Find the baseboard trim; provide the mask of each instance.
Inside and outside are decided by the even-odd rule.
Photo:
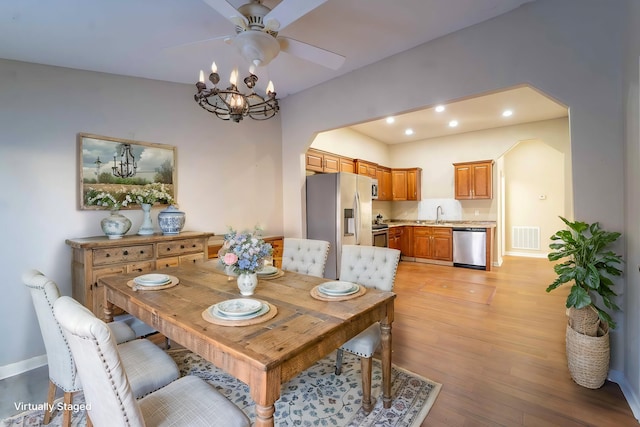
[[[14,376],[31,370],[39,367],[47,365],[47,358],[46,354],[44,355],[38,356],[7,365],[0,366],[0,380]]]
[[[635,418],[640,421],[640,400],[638,395],[636,395],[626,378],[621,371],[614,370],[610,370],[608,377],[609,380],[618,384],[626,399],[632,411]]]

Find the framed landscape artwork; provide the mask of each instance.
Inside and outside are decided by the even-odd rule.
[[[79,209],[108,209],[104,207],[87,205],[85,201],[85,195],[91,188],[99,191],[114,192],[123,190],[128,191],[134,188],[151,184],[162,184],[176,201],[177,175],[177,150],[174,146],[109,137],[83,133],[79,133],[77,138],[78,148],[79,176]]]

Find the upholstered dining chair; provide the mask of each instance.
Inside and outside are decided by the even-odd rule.
[[[22,281],[29,288],[41,331],[47,355],[49,375],[48,403],[51,410],[45,412],[44,425],[48,424],[51,419],[56,388],[60,388],[64,393],[63,427],[69,426],[71,421],[71,405],[74,393],[83,389],[68,342],[53,312],[54,303],[61,297],[57,284],[37,270],[29,270],[23,274]],[[109,333],[118,345],[122,360],[128,372],[134,395],[139,398],[169,383],[179,377],[179,371],[173,359],[160,348],[146,339],[137,339],[133,330],[123,322],[113,322],[108,325]]]
[[[87,409],[94,427],[129,426],[133,427],[156,426],[213,426],[237,427],[251,426],[248,417],[236,406],[203,380],[195,376],[185,376],[174,381],[164,387],[137,400],[129,381],[130,374],[122,359],[122,355],[106,324],[85,307],[70,297],[62,296],[54,304],[54,313],[63,330],[76,363],[79,375],[84,385],[85,402],[91,402],[91,408]]]
[[[339,280],[353,282],[369,288],[373,288],[385,291],[392,291],[400,256],[400,250],[381,247],[354,245],[343,245],[342,250]],[[343,352],[347,351],[361,357],[361,364],[363,391],[363,407],[372,407],[371,394],[372,357],[381,342],[381,332],[379,322],[376,322],[368,328],[342,345],[337,352],[335,375],[341,374]]]
[[[329,242],[320,240],[305,239],[297,238],[284,238],[283,246],[282,269],[285,270],[318,277],[323,277],[329,249]]]

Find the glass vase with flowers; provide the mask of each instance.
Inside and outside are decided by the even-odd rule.
[[[257,285],[257,276],[256,272],[263,268],[265,258],[271,256],[273,251],[271,244],[265,242],[259,235],[260,230],[256,228],[253,232],[238,232],[232,229],[224,236],[224,242],[222,247],[218,253],[220,263],[228,274],[233,273],[238,275],[237,283],[242,295],[252,295]]]

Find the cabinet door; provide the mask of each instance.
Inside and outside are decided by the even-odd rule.
[[[492,163],[482,163],[473,165],[473,199],[492,199]]]
[[[328,154],[325,153],[324,156],[323,171],[327,173],[335,173],[340,172],[340,158],[337,156],[332,155]]]
[[[319,172],[323,172],[323,154],[313,149],[309,149],[306,154],[306,170],[309,170]]]
[[[392,170],[392,200],[407,200],[407,170]]]
[[[283,246],[283,239],[275,239],[266,241],[271,244],[273,249],[272,255],[274,264],[275,267],[279,268],[282,266]]]
[[[341,158],[340,159],[340,171],[343,172],[355,173],[355,167],[353,159],[343,157]]]
[[[407,171],[407,200],[413,200],[417,201],[421,200],[421,169],[413,169]]]
[[[461,165],[455,167],[455,198],[461,200],[468,199],[472,199],[472,168],[468,165]]]
[[[432,252],[430,258],[433,259],[445,261],[453,261],[452,246],[452,228],[434,227],[432,229],[432,237],[431,246]]]
[[[400,241],[401,251],[402,255],[409,257],[414,257],[414,226],[402,226],[402,233],[400,236]]]
[[[417,258],[429,258],[431,251],[431,235],[430,231],[428,227],[414,227],[413,243],[414,253],[413,255]]]

